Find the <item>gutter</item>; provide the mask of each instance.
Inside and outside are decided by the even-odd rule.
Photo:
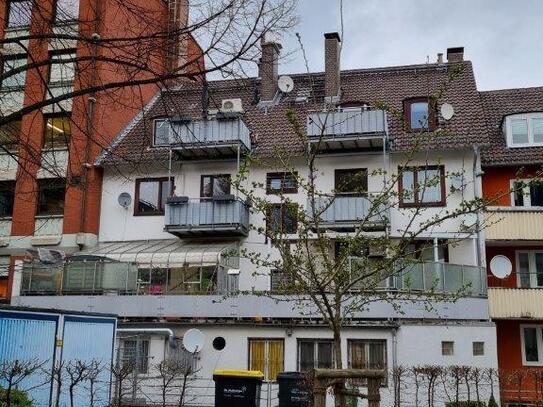
[[[119,333],[152,333],[166,335],[168,336],[168,340],[171,344],[174,338],[174,333],[172,329],[166,328],[118,328],[116,332]]]

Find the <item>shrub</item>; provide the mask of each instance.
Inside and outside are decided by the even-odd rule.
[[[33,403],[30,401],[26,393],[20,390],[12,389],[11,392],[11,400],[10,407],[34,407]],[[0,386],[0,407],[7,407],[6,394],[6,390]]]

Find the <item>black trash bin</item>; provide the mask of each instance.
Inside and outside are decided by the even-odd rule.
[[[278,374],[277,379],[279,386],[279,407],[307,407],[310,405],[311,393],[310,389],[309,389],[305,374],[301,372],[284,372]]]
[[[263,374],[259,371],[231,370],[220,369],[214,371],[213,378],[215,382],[215,407],[259,407],[260,403],[261,386],[263,379]]]

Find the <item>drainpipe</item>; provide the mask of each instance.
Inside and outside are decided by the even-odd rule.
[[[483,172],[481,167],[481,163],[480,150],[478,146],[473,146],[474,156],[473,172],[474,186],[475,199],[482,198],[482,178]],[[481,229],[481,212],[479,209],[476,214],[476,218],[477,248],[476,252],[477,260],[477,265],[480,267],[486,267],[484,240],[483,233]]]

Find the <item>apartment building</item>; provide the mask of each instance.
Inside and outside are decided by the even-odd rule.
[[[116,39],[150,34],[187,24],[187,2],[155,0],[147,1],[132,0],[130,4],[142,12],[136,13],[125,10],[122,2],[104,2],[97,0],[49,0],[37,2],[30,0],[7,0],[0,3],[0,38],[4,40],[2,50],[2,70],[6,76],[0,86],[0,113],[3,117],[20,112],[19,116],[0,129],[3,149],[0,153],[0,189],[2,193],[2,211],[0,221],[0,261],[2,268],[0,275],[0,298],[9,299],[12,287],[20,284],[13,270],[15,260],[21,258],[29,248],[45,248],[70,253],[95,245],[98,240],[102,178],[101,169],[92,165],[100,153],[156,93],[156,85],[118,87],[105,91],[87,92],[74,98],[62,98],[56,103],[43,103],[48,100],[95,87],[137,79],[147,73],[130,71],[110,60],[124,60],[131,52],[147,54],[150,69],[165,73],[175,61],[169,61],[168,47],[159,42],[152,50],[145,51],[143,43],[120,47],[102,47],[100,41],[106,39],[113,45]],[[179,49],[184,43],[172,45]]]
[[[485,215],[486,252],[489,271],[488,291],[490,315],[497,327],[498,365],[502,372],[501,387],[501,397],[504,402],[515,404],[534,404],[540,400],[540,388],[543,360],[542,315],[541,311],[543,302],[540,289],[543,284],[542,220],[543,186],[540,182],[543,158],[543,87],[480,92],[491,140],[490,147],[483,149],[482,155],[484,196],[492,202]],[[496,264],[491,270],[492,261]],[[499,278],[492,275],[493,271]]]
[[[419,224],[458,207],[466,199],[481,197],[480,146],[489,145],[486,125],[470,61],[465,61],[462,48],[448,49],[447,60],[429,64],[341,71],[339,65],[340,36],[333,32],[325,35],[326,72],[291,75],[292,87],[282,91],[278,84],[279,43],[265,40],[258,78],[210,81],[205,87],[190,83],[155,95],[145,108],[117,135],[112,148],[99,155],[95,163],[103,170],[99,243],[95,247],[83,250],[82,255],[121,262],[101,267],[102,283],[82,283],[80,276],[70,285],[41,284],[32,266],[22,273],[22,284],[17,287],[12,304],[100,312],[116,312],[119,316],[119,357],[137,350],[145,362],[138,367],[142,376],[151,375],[151,366],[183,348],[176,345],[188,328],[199,328],[206,340],[195,361],[197,381],[190,396],[205,406],[214,368],[256,369],[264,372],[268,400],[277,396],[276,376],[279,372],[332,366],[332,334],[314,307],[298,308],[286,296],[282,302],[258,293],[272,292],[281,280],[281,270],[258,267],[246,257],[231,255],[246,250],[277,256],[272,242],[255,229],[276,224],[296,237],[296,220],[279,206],[266,218],[250,209],[245,197],[230,186],[245,156],[255,156],[246,184],[263,184],[261,195],[273,200],[278,190],[285,194],[303,210],[307,210],[307,195],[274,159],[278,150],[289,152],[298,173],[308,173],[302,156],[307,149],[317,149],[318,189],[338,194],[332,206],[322,216],[327,229],[338,237],[352,232],[368,207],[372,192],[383,189],[383,176],[378,170],[396,174],[412,147],[413,133],[426,129],[438,135],[411,157],[409,168],[402,178],[401,199],[384,221],[377,218],[369,234],[399,236],[406,229],[418,227],[409,223],[411,210],[422,212]],[[497,368],[495,327],[488,315],[484,242],[476,229],[477,216],[472,214],[449,218],[419,235],[420,266],[412,275],[417,290],[424,292],[427,282],[437,280],[440,292],[455,292],[466,283],[469,288],[456,302],[437,303],[431,308],[418,301],[405,301],[400,310],[385,301],[377,301],[352,315],[343,331],[342,346],[345,366],[392,368],[402,365],[467,365],[482,368]],[[425,193],[407,194],[423,176],[439,180]],[[350,194],[348,179],[360,179],[367,194]],[[286,118],[294,113],[305,136],[300,138]],[[439,114],[442,104],[452,104],[455,113],[446,118]],[[429,96],[437,92],[445,81],[449,84],[436,105]],[[396,282],[385,282],[382,289],[397,293],[403,287]],[[332,124],[323,131],[316,128],[324,113]],[[481,396],[488,400],[489,385],[481,386]],[[390,382],[383,390],[384,397],[392,397]],[[412,398],[412,386],[405,391]],[[391,110],[377,108],[386,104]]]

